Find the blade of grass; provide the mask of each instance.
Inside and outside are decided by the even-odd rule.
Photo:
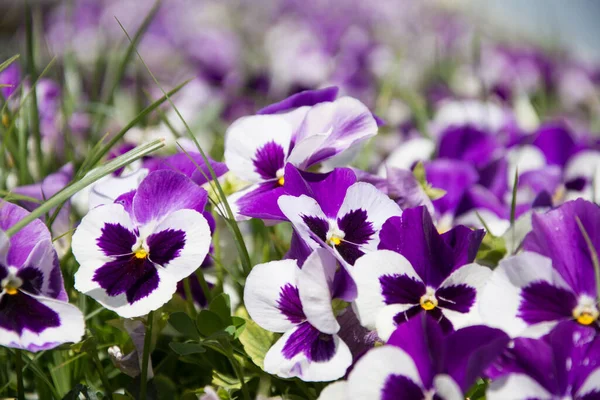
[[[4,70],[20,57],[20,55],[18,54],[11,57],[5,61],[1,63],[0,64],[0,72],[2,72]]]
[[[48,212],[55,207],[59,206],[68,200],[76,193],[105,176],[134,161],[164,146],[164,139],[160,139],[137,147],[123,155],[116,158],[77,181],[73,182],[50,198],[27,216],[12,227],[6,230],[6,234],[10,237],[32,221]]]
[[[233,232],[235,237],[236,246],[241,259],[242,267],[246,276],[250,272],[251,266],[250,259],[243,237],[235,219],[232,211],[229,205],[225,194],[221,186],[213,169],[210,164],[206,155],[191,130],[189,126],[169,96],[164,90],[139,53],[136,48],[136,54],[152,78],[155,83],[160,89],[171,105],[179,118],[185,126],[186,130],[198,149],[210,173],[219,194],[219,198],[225,207],[229,218],[224,219],[227,221]],[[126,30],[118,19],[116,18],[117,21],[131,43],[132,40]]]

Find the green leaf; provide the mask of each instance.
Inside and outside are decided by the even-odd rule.
[[[47,213],[54,208],[59,206],[68,200],[75,194],[81,190],[105,176],[134,161],[164,146],[164,140],[160,139],[140,146],[116,158],[77,181],[64,188],[46,201],[24,218],[18,222],[5,232],[10,237],[34,220]]]
[[[446,195],[447,192],[445,190],[438,188],[434,188],[428,185],[427,184],[425,188],[424,186],[424,190],[427,196],[433,201],[437,200],[441,198]]]
[[[221,330],[225,328],[226,326],[220,317],[215,312],[208,310],[201,310],[197,318],[196,322],[197,328],[203,337],[208,337]]]
[[[479,249],[476,257],[476,261],[481,264],[493,267],[497,266],[500,260],[505,256],[507,252],[505,242],[502,237],[495,237],[488,233],[486,233]]]
[[[185,342],[184,343],[180,342],[172,342],[168,345],[174,352],[181,356],[185,356],[193,354],[203,353],[207,350],[201,343]]]
[[[253,321],[248,319],[245,324],[243,332],[239,335],[239,339],[251,360],[262,369],[264,369],[264,358],[267,352],[275,341],[275,334],[262,328]]]
[[[229,295],[225,293],[221,293],[212,300],[209,306],[209,310],[213,312],[219,316],[226,326],[232,323],[231,318],[231,312],[230,299]]]
[[[422,186],[426,186],[426,174],[423,163],[420,160],[415,166],[413,170],[413,174],[415,178]]]
[[[194,322],[186,313],[182,312],[178,312],[170,315],[169,324],[176,330],[185,336],[192,339],[197,340],[201,338]]]

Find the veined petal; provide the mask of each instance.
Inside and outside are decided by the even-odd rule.
[[[282,260],[256,265],[247,278],[244,290],[244,303],[251,318],[263,328],[275,332],[286,332],[305,319],[302,309],[302,304],[297,293],[297,274],[298,268],[296,260]]]
[[[331,305],[333,284],[337,266],[337,262],[334,256],[326,249],[315,249],[307,259],[298,273],[297,279],[300,299],[303,305],[303,310],[309,323],[323,333],[334,334],[339,331],[340,326],[336,319]]]
[[[357,285],[358,295],[355,301],[357,315],[363,326],[374,330],[380,311],[389,304],[395,304],[399,293],[384,291],[381,280],[382,278],[386,279],[403,278],[410,284],[407,288],[400,286],[401,290],[413,291],[412,287],[419,284],[424,285],[408,260],[398,253],[386,250],[379,250],[365,255],[359,258],[351,270],[351,274]],[[419,302],[417,297],[416,303],[404,303],[410,306]]]
[[[92,261],[96,261],[100,265],[105,262],[110,260],[112,256],[123,254],[122,251],[132,252],[131,246],[135,243],[130,244],[128,249],[123,244],[131,240],[126,236],[128,231],[130,236],[135,229],[130,216],[121,204],[108,204],[92,210],[84,217],[73,235],[72,242],[72,247],[74,256],[80,265],[88,264]],[[123,235],[116,235],[117,230],[122,231]],[[109,229],[111,233],[109,236],[108,231]]]
[[[301,238],[314,249],[320,247],[318,243],[312,239],[313,235],[318,237],[325,242],[327,231],[329,224],[327,218],[316,200],[310,197],[303,195],[296,197],[285,195],[279,198],[278,203],[280,209],[290,222],[291,222]]]
[[[388,341],[399,325],[409,321],[424,311],[419,304],[392,304],[385,307],[378,312],[375,323],[378,336],[384,341]]]
[[[255,183],[269,179],[264,176],[267,166],[272,166],[282,155],[281,164],[276,167],[283,168],[285,159],[287,158],[292,136],[292,125],[282,117],[275,115],[257,115],[240,118],[227,129],[225,140],[225,152],[224,156],[227,166],[235,175],[244,180]]]
[[[178,281],[188,276],[199,268],[208,253],[211,241],[210,229],[206,220],[202,214],[194,210],[182,209],[170,214],[154,229],[154,233],[147,238],[149,250],[149,257],[152,262],[164,268],[166,273],[170,274],[174,280]]]
[[[405,351],[393,346],[382,346],[370,350],[367,354],[357,361],[348,378],[348,391],[353,399],[381,399],[385,400],[423,398],[423,385],[415,363]],[[422,397],[413,397],[418,394]]]
[[[592,400],[598,396],[600,396],[600,367],[591,373],[587,378],[579,389],[577,393],[577,398],[587,400],[587,399]]]
[[[141,168],[136,171],[131,173],[125,173],[120,176],[114,176],[110,175],[99,181],[90,188],[88,200],[88,206],[90,210],[95,208],[101,205],[113,203],[118,197],[133,190],[137,189],[141,182],[145,179],[148,174],[148,170],[144,168]]]
[[[39,294],[50,298],[54,298],[63,301],[69,301],[65,290],[62,275],[56,253],[50,241],[46,240],[37,244],[32,251],[19,272],[22,273],[24,269],[31,268],[40,272],[42,278],[39,286],[36,292],[29,291],[33,294]]]
[[[265,371],[283,378],[297,377],[304,381],[332,381],[342,377],[352,362],[352,355],[347,345],[336,335],[323,335],[307,322],[306,322],[286,332],[271,348],[267,353],[264,360]]]
[[[142,181],[137,190],[133,200],[133,211],[136,221],[141,224],[148,224],[154,221],[158,223],[169,214],[175,211],[183,209],[190,209],[198,211],[199,213],[203,212],[208,197],[207,192],[184,175],[176,172],[164,170],[160,170],[151,173]]]
[[[20,292],[15,295],[5,295],[0,298],[0,345],[22,349],[34,352],[53,348],[63,343],[80,341],[84,333],[84,319],[80,309],[66,302]]]
[[[459,329],[463,327],[473,325],[480,322],[480,318],[478,306],[478,296],[489,280],[492,273],[491,269],[474,263],[464,266],[454,271],[440,286],[436,292],[436,296],[439,302],[438,306],[442,309],[443,314],[452,322],[454,329]]]
[[[534,324],[528,323],[521,312],[522,306],[525,302],[524,295],[524,289],[530,285],[542,283],[559,291],[571,290],[560,276],[552,267],[552,261],[548,258],[532,252],[525,252],[501,261],[499,266],[494,270],[488,283],[482,291],[480,302],[480,313],[485,324],[502,329],[512,337],[525,334],[525,330]],[[527,304],[529,314],[536,308],[541,313],[549,312],[546,302],[538,304]],[[546,319],[550,325],[545,324],[544,329],[535,332],[535,336],[540,336],[549,331],[554,323],[558,322],[559,315],[556,315],[557,320],[553,321]],[[570,313],[565,317],[570,318]],[[547,301],[553,301],[550,297]]]

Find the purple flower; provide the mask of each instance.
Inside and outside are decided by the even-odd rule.
[[[493,378],[485,397],[490,400],[512,399],[516,400],[535,399],[551,400],[558,399],[591,400],[600,398],[600,337],[594,329],[571,322],[562,322],[549,334],[542,339],[517,338],[487,373]]]
[[[137,189],[119,197],[115,203],[100,206],[90,211],[84,218],[73,236],[72,246],[74,255],[81,267],[74,276],[76,289],[94,298],[104,306],[127,318],[144,315],[166,303],[176,291],[177,282],[188,276],[198,268],[208,253],[211,238],[209,225],[202,214],[207,198],[207,193],[184,175],[170,171],[155,171],[147,176]]]
[[[342,377],[352,362],[352,355],[347,345],[337,335],[340,327],[332,306],[334,277],[337,267],[337,263],[334,257],[324,249],[317,249],[310,255],[301,269],[295,260],[274,261],[255,266],[248,277],[244,291],[244,302],[249,313],[253,320],[262,327],[270,331],[283,333],[282,337],[275,343],[267,353],[264,360],[264,371],[284,378],[297,377],[305,381],[331,381]]]
[[[379,242],[379,230],[389,218],[400,215],[401,211],[397,204],[372,185],[364,182],[356,182],[356,177],[350,169],[337,169],[323,179],[309,183],[309,194],[282,195],[278,200],[279,209],[293,225],[301,239],[313,249],[326,245],[348,264],[353,265],[355,261],[367,251],[376,249]]]
[[[600,249],[600,209],[597,205],[580,199],[565,203],[560,207],[545,214],[532,214],[532,230],[526,237],[523,243],[524,252],[501,261],[499,267],[495,269],[488,285],[482,293],[481,306],[482,316],[486,324],[500,328],[512,336],[525,336],[538,337],[548,332],[559,322],[565,320],[575,320],[584,325],[599,327],[598,320],[600,313],[598,309],[597,286],[591,254],[576,219],[579,218],[591,240],[595,249]]]
[[[26,210],[10,203],[2,202],[0,206],[0,345],[32,351],[46,350],[67,342],[79,342],[84,334],[84,319],[79,309],[69,303],[64,287],[57,255],[52,245],[50,233],[42,221],[36,219],[9,238],[4,232],[29,214]]]
[[[252,197],[254,201],[260,201],[265,194],[283,185],[285,166],[290,163],[303,170],[339,155],[377,133],[377,123],[368,108],[357,100],[349,97],[336,98],[337,88],[328,88],[317,91],[302,92],[260,111],[258,115],[244,117],[234,122],[227,131],[225,142],[225,158],[227,166],[238,177],[250,183],[248,188],[233,195],[230,199],[235,208],[247,198]]]
[[[453,400],[463,399],[470,387],[483,372],[500,354],[507,346],[509,339],[502,331],[484,326],[471,326],[445,335],[439,325],[426,318],[415,318],[401,326],[393,333],[387,345],[373,349],[357,362],[348,378],[346,399],[393,400],[391,399],[414,400],[430,399]]]
[[[358,296],[355,301],[357,314],[363,325],[371,329],[376,329],[380,337],[386,341],[397,326],[424,312],[439,323],[445,332],[478,322],[477,298],[479,292],[486,282],[491,272],[488,268],[472,263],[483,236],[483,231],[473,231],[463,226],[459,226],[442,235],[438,233],[425,207],[405,210],[402,216],[390,218],[381,229],[379,251],[369,253],[358,259],[350,273],[358,288]]]
[[[0,84],[5,85],[0,90],[4,99],[8,99],[17,89],[17,88],[20,83],[20,68],[18,63],[14,62],[4,69],[0,74]]]

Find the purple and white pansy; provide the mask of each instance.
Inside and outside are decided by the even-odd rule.
[[[596,400],[600,398],[600,337],[595,329],[583,326],[570,320],[559,324],[551,333],[540,339],[524,338],[516,338],[510,346],[486,373],[492,379],[485,397],[491,400],[524,400],[529,399],[552,400],[564,399],[583,400]]]
[[[394,217],[384,224],[380,234],[379,250],[360,257],[350,272],[357,286],[358,295],[355,302],[358,318],[365,327],[376,330],[383,341],[388,339],[397,326],[424,312],[440,324],[445,333],[480,321],[477,306],[479,293],[492,272],[489,268],[473,263],[476,252],[483,237],[483,231],[473,231],[463,226],[458,226],[441,235],[437,231],[425,206],[406,210],[401,217]]]
[[[100,206],[90,211],[83,219],[73,236],[73,254],[81,266],[74,277],[76,289],[94,298],[104,306],[127,318],[144,315],[168,302],[175,292],[178,281],[188,276],[200,266],[208,253],[211,240],[210,227],[202,214],[207,200],[207,192],[182,174],[171,171],[156,171],[149,174],[141,183],[138,188],[119,197],[115,203]]]
[[[0,345],[27,350],[32,352],[50,349],[67,342],[77,342],[81,340],[85,328],[83,315],[78,308],[68,303],[57,255],[52,245],[50,233],[42,221],[36,219],[9,238],[4,232],[28,215],[27,211],[11,203],[0,202]]]
[[[300,238],[313,249],[320,247],[324,243],[349,265],[353,265],[359,257],[366,252],[375,250],[379,242],[379,232],[384,223],[392,217],[401,215],[402,211],[397,204],[386,195],[371,184],[363,182],[356,182],[356,175],[349,169],[336,169],[324,180],[318,185],[312,185],[312,194],[299,196],[283,195],[277,200],[280,210],[293,225]]]
[[[584,236],[584,231],[591,241],[594,251],[600,248],[600,208],[593,203],[580,199],[565,204],[544,214],[532,214],[532,229],[523,242],[524,252],[503,260],[493,273],[489,283],[482,293],[481,304],[481,314],[486,324],[500,328],[512,336],[538,337],[548,332],[559,322],[565,320],[574,320],[583,325],[600,328],[596,273],[594,269],[593,256]],[[578,219],[583,226],[578,226]]]
[[[330,392],[330,397],[320,397],[324,400],[390,400],[394,399],[411,400],[433,399],[440,400],[462,400],[471,386],[490,364],[504,351],[509,341],[508,336],[500,330],[482,326],[471,326],[445,335],[440,326],[423,315],[421,318],[415,318],[397,328],[386,345],[372,349],[356,363],[349,375],[347,383],[340,385]]]
[[[352,362],[352,355],[346,343],[337,335],[340,329],[332,304],[334,289],[334,277],[337,267],[337,261],[326,249],[318,249],[311,253],[300,269],[296,260],[273,261],[255,266],[247,279],[244,291],[244,302],[250,316],[258,325],[270,331],[283,333],[282,337],[272,346],[265,356],[263,369],[267,372],[286,378],[297,377],[305,381],[332,381],[342,377]]]
[[[349,97],[337,98],[337,88],[333,87],[319,90],[302,92],[259,111],[258,115],[243,117],[234,122],[226,132],[224,158],[229,170],[239,178],[249,183],[247,188],[231,196],[229,200],[235,210],[239,208],[238,203],[252,199],[259,202],[264,194],[283,185],[285,167],[289,162],[302,170],[331,159],[352,148],[376,134],[378,129],[376,119],[366,106],[356,99]],[[243,216],[243,207],[239,212]]]

